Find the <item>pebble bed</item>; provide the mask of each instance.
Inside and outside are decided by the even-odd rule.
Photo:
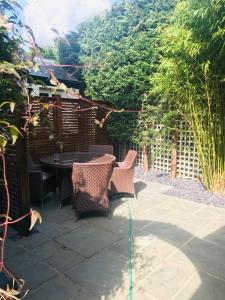
[[[225,195],[218,195],[213,193],[206,190],[200,181],[188,179],[178,177],[172,181],[169,177],[168,174],[154,169],[149,170],[145,175],[142,166],[137,166],[135,169],[135,177],[147,181],[152,181],[171,186],[174,187],[165,193],[168,195],[186,199],[187,200],[214,206],[219,207],[225,207]]]

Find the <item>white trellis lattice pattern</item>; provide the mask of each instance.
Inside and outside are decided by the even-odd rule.
[[[193,137],[193,133],[185,122],[181,122],[180,125],[178,138],[177,151],[177,174],[182,177],[195,179],[201,177],[201,170],[196,148]],[[150,166],[155,169],[165,172],[169,172],[171,165],[171,145],[169,141],[169,134],[165,134],[163,138],[161,137],[152,141],[149,145],[148,149],[150,161]],[[119,144],[117,156],[119,160],[123,160],[125,153],[130,149],[136,150],[138,153],[137,161],[137,165],[143,166],[143,153],[142,148],[138,145],[129,141],[127,144]],[[160,130],[160,125],[156,125],[155,128]]]

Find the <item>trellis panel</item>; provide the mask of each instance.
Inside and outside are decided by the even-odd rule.
[[[179,126],[179,130],[177,148],[177,174],[182,177],[194,179],[201,177],[201,169],[196,148],[194,141],[193,133],[185,122],[180,122]],[[150,165],[151,167],[160,171],[168,173],[171,167],[171,143],[169,137],[169,133],[165,133],[163,137],[152,140],[148,147],[148,152],[150,160]],[[126,152],[130,149],[136,150],[138,152],[137,161],[137,165],[143,166],[144,162],[144,157],[142,148],[136,144],[129,142],[125,143],[127,144],[121,143],[116,147],[117,151],[117,156],[119,160],[123,160]],[[160,129],[160,125],[155,125],[155,129],[158,130]]]

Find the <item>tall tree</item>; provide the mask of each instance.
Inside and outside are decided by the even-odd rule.
[[[57,38],[55,41],[55,43],[57,47],[58,55],[58,59],[59,63],[66,64],[70,64],[75,65],[79,63],[79,54],[80,50],[79,39],[79,34],[76,32],[75,32],[72,31],[65,35],[65,38]]]
[[[58,53],[57,48],[54,44],[53,46],[45,46],[40,48],[41,53],[44,58],[49,59],[54,61],[58,61]]]
[[[71,31],[63,37],[59,36],[59,35],[55,38],[53,46],[47,46],[40,48],[40,50],[44,58],[53,60],[58,63],[62,65],[69,65],[62,67],[67,73],[71,78],[75,79],[79,82],[80,90],[81,95],[84,89],[84,82],[82,79],[82,67],[80,64],[79,55],[80,53],[79,34],[76,32]],[[56,32],[57,34],[57,30],[53,30]]]
[[[167,1],[157,0],[152,1],[146,0],[134,0],[132,1],[123,1],[113,5],[112,10],[105,15],[96,17],[91,21],[82,25],[79,31],[80,33],[82,62],[90,67],[85,69],[84,73],[84,77],[86,84],[86,95],[90,96],[95,99],[109,101],[118,109],[125,109],[129,108],[141,110],[142,106],[143,95],[150,89],[150,78],[156,67],[159,60],[157,47],[158,43],[156,37],[157,33],[156,29],[159,24],[166,22],[170,11],[173,7],[174,0]],[[111,136],[123,141],[131,139],[136,131],[138,125],[141,130],[146,131],[149,127],[140,128],[141,120],[143,121],[143,116],[129,113],[113,113],[106,124]],[[145,103],[145,107],[151,105],[155,105],[154,100],[150,98]],[[142,135],[143,139],[140,138],[140,134],[138,141],[143,145],[146,135]]]

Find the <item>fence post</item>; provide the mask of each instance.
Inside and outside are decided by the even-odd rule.
[[[175,132],[172,137],[172,144],[171,161],[171,168],[170,173],[169,175],[170,179],[174,179],[176,178],[177,170],[177,135]]]
[[[147,173],[149,169],[148,153],[148,148],[145,144],[143,147],[143,158],[144,168],[144,172]]]

